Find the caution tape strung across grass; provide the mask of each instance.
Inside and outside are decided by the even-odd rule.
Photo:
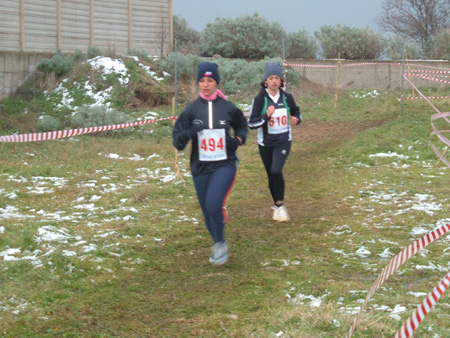
[[[439,159],[449,167],[450,167],[450,163],[444,156],[446,152],[450,146],[450,141],[446,136],[445,138],[444,133],[449,133],[450,131],[448,130],[438,130],[436,126],[435,125],[435,121],[439,119],[443,119],[448,123],[450,123],[449,119],[447,118],[450,116],[450,112],[444,112],[446,113],[441,113],[433,114],[431,118],[431,123],[433,130],[433,131],[430,136],[430,145],[433,151],[439,158]],[[447,146],[446,150],[442,153],[438,150],[436,146],[432,143],[431,139],[435,134],[439,139],[441,141]]]
[[[427,97],[427,99],[449,99],[450,97],[450,96],[434,96],[430,97]],[[420,97],[422,96],[418,97],[404,97],[404,99],[412,100],[419,99],[424,99],[424,97]],[[401,101],[401,99],[397,99],[400,101]]]
[[[166,120],[173,120],[177,118],[174,116],[168,117],[143,121],[129,123],[114,125],[101,126],[85,128],[65,130],[37,133],[25,134],[2,136],[0,136],[0,142],[31,142],[49,140],[71,137],[91,133],[100,132],[119,129],[132,127],[156,122]]]
[[[433,151],[443,163],[450,167],[450,163],[444,156],[450,146],[450,139],[444,136],[444,134],[449,133],[450,130],[438,130],[434,122],[439,119],[443,119],[446,123],[450,124],[450,112],[440,112],[438,108],[434,105],[432,103],[414,84],[407,76],[403,75],[403,76],[419,94],[423,99],[425,99],[436,112],[436,113],[432,115],[431,119],[431,123],[433,131],[430,136],[430,145]],[[438,149],[433,143],[431,138],[434,136],[438,137],[439,140],[445,144],[446,149],[442,154]]]
[[[430,232],[421,238],[412,243],[401,251],[398,255],[393,258],[383,270],[369,291],[359,311],[355,316],[354,320],[346,337],[350,338],[353,334],[359,322],[362,312],[372,296],[391,275],[396,271],[408,260],[421,250],[439,238],[450,230],[450,224],[445,224],[440,227]],[[413,331],[416,329],[418,325],[412,330]],[[422,316],[425,317],[426,313]]]
[[[436,304],[447,288],[450,284],[450,271],[447,274],[429,294],[417,308],[409,318],[402,326],[395,336],[395,338],[408,338],[413,336],[414,332],[428,313]]]

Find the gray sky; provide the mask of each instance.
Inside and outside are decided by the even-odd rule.
[[[326,25],[334,26],[338,24],[344,25],[354,28],[363,28],[368,27],[377,33],[381,33],[375,22],[381,14],[381,6],[384,0],[295,0],[276,1],[272,0],[224,0],[220,1],[202,0],[173,0],[173,14],[183,17],[191,28],[200,31],[204,29],[207,23],[213,22],[216,17],[227,18],[234,18],[245,15],[252,15],[256,13],[273,22],[279,22],[288,33],[305,29],[311,34]]]

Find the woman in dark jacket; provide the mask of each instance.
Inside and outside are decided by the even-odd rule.
[[[265,81],[261,83],[262,87],[260,93],[253,99],[250,115],[248,122],[250,129],[257,129],[257,139],[260,155],[268,177],[268,183],[271,195],[274,201],[273,212],[273,220],[281,222],[290,220],[284,201],[285,185],[282,170],[291,148],[292,136],[292,126],[298,125],[302,120],[300,110],[294,100],[292,95],[283,91],[282,69],[277,63],[267,63],[265,67]]]
[[[226,203],[235,181],[238,164],[238,158],[236,152],[238,146],[244,144],[247,136],[247,123],[242,112],[232,103],[228,101],[221,91],[217,89],[220,79],[217,63],[203,62],[198,66],[197,80],[200,90],[199,97],[186,108],[177,119],[173,131],[173,143],[176,149],[183,150],[191,139],[192,145],[190,159],[190,167],[199,203],[202,210],[206,226],[213,240],[212,255],[209,260],[211,264],[216,266],[225,264],[228,260],[228,246],[224,236],[225,223],[227,220]]]

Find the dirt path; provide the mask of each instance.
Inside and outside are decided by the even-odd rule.
[[[301,124],[297,130],[294,129],[293,138],[294,142],[305,143],[318,143],[330,140],[337,141],[341,141],[349,139],[366,129],[377,126],[383,123],[379,121],[348,122],[330,122],[312,119],[309,119]]]

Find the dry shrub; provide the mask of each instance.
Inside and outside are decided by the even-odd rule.
[[[144,107],[150,107],[170,105],[174,94],[174,89],[155,80],[149,77],[139,76],[139,80],[131,89],[135,94],[135,98],[139,100]],[[127,104],[132,106],[137,104],[137,101],[133,98],[128,100]]]
[[[141,191],[134,197],[134,201],[137,203],[141,202],[145,202],[147,199],[149,195],[150,191],[150,187],[147,185],[148,186],[143,187],[142,191]]]
[[[193,80],[191,81],[182,81],[178,82],[178,91],[179,97],[180,97],[184,98],[185,102],[184,101],[185,104],[194,100],[198,97],[199,93],[199,91],[198,84]]]
[[[37,123],[38,121],[34,113],[30,112],[22,112],[9,116],[4,113],[0,114],[0,125],[2,129],[9,130],[16,130],[20,133],[33,133],[37,132]]]
[[[58,78],[54,73],[50,73],[46,75],[44,75],[36,81],[37,85],[37,87],[43,91],[45,91],[49,92],[55,89],[57,86],[59,82]]]

